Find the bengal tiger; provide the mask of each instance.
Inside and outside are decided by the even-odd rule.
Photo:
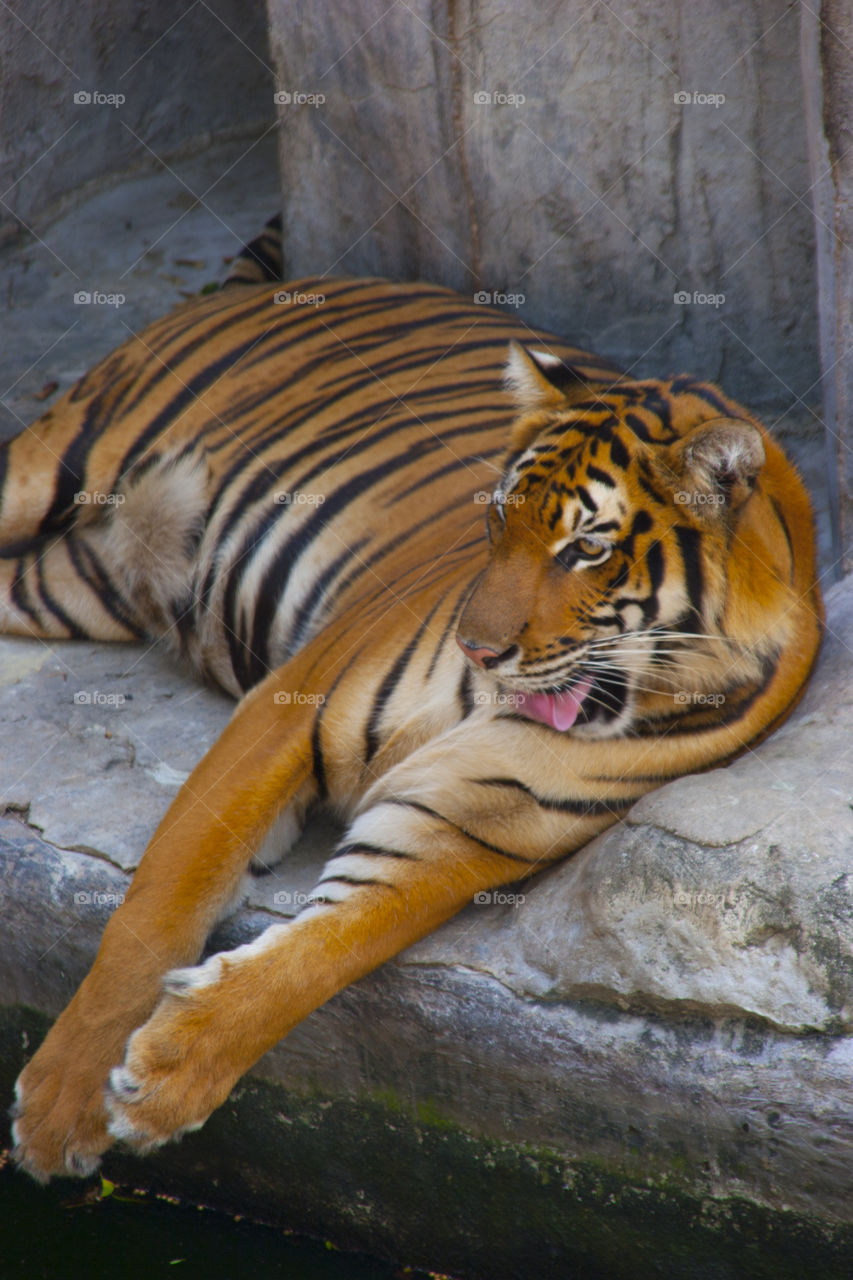
[[[637,798],[671,778],[728,761],[763,738],[792,711],[817,656],[822,627],[809,500],[794,468],[757,420],[715,386],[686,376],[643,380],[499,310],[431,284],[313,276],[290,283],[242,283],[184,304],[108,356],[0,454],[0,628],[23,637],[133,641],[164,637],[206,677],[241,699],[229,725],[183,786],[152,838],[124,902],[109,920],[91,972],[17,1081],[14,1158],[36,1178],[90,1173],[115,1138],[143,1153],[202,1124],[256,1060],[321,1003],[436,927],[482,892],[547,870],[626,814]],[[239,900],[249,863],[283,857],[314,804],[327,804],[348,824],[304,910],[246,945],[198,963],[211,927]]]

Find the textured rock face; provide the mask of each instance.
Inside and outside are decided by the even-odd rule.
[[[4,124],[0,146],[0,171],[4,176],[4,202],[0,209],[0,241],[25,229],[45,237],[48,222],[62,206],[79,199],[87,187],[110,185],[118,173],[136,168],[149,170],[161,160],[208,145],[212,138],[250,134],[272,118],[272,90],[266,38],[265,10],[261,0],[218,0],[214,6],[192,5],[179,14],[164,0],[142,0],[130,21],[104,0],[90,0],[71,8],[60,0],[47,0],[37,5],[4,6],[0,15],[0,39],[4,54],[4,72],[0,86],[0,111]],[[43,243],[46,270],[66,265],[49,235],[49,247]]]
[[[492,1277],[513,1274],[507,1247],[469,1225],[429,1226],[430,1251],[420,1253],[407,1193],[376,1184],[376,1160],[401,1160],[407,1142],[436,1143],[435,1165],[418,1165],[419,1198],[428,1205],[476,1154],[478,1193],[488,1199],[489,1169],[510,1158],[539,1171],[527,1190],[542,1208],[541,1161],[558,1161],[560,1194],[539,1274],[559,1276],[578,1243],[560,1242],[557,1222],[578,1211],[593,1166],[599,1222],[606,1183],[665,1203],[718,1204],[709,1239],[722,1239],[737,1212],[794,1214],[790,1222],[820,1224],[827,1240],[853,1217],[852,1009],[853,1005],[853,823],[849,725],[853,695],[853,578],[828,596],[828,635],[817,671],[802,704],[779,733],[726,769],[678,781],[641,800],[629,816],[555,872],[469,907],[442,929],[327,1004],[264,1058],[219,1118],[150,1165],[170,1185],[200,1186],[215,1173],[223,1196],[246,1208],[284,1211],[294,1222],[364,1247],[408,1247],[412,1256]],[[87,970],[105,919],[180,780],[226,722],[231,703],[176,672],[164,655],[122,647],[36,644],[7,638],[0,641],[0,791],[11,811],[0,824],[0,881],[5,942],[0,952],[1,1003],[57,1014]],[[245,907],[221,927],[214,945],[231,946],[297,910],[335,836],[334,826],[315,822],[284,863],[253,883]],[[334,1145],[334,1194],[316,1153]]]
[[[799,62],[799,19],[796,6],[783,13],[769,0],[726,0],[713,6],[622,2],[614,6],[550,0],[533,8],[491,0],[393,5],[371,0],[340,7],[331,25],[322,7],[296,9],[286,0],[269,0],[270,46],[283,96],[279,110],[286,259],[290,273],[342,271],[436,280],[467,293],[486,290],[530,320],[654,375],[682,369],[724,381],[728,390],[756,407],[796,408],[792,393],[818,401],[812,220]]]

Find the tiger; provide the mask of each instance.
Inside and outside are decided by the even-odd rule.
[[[188,301],[120,345],[0,452],[0,630],[41,640],[156,641],[239,700],[230,723],[184,784],[157,828],[122,903],[108,921],[92,969],[17,1080],[13,1158],[35,1178],[91,1174],[116,1139],[142,1154],[201,1126],[260,1057],[328,998],[442,924],[478,895],[551,870],[667,780],[727,763],[774,731],[797,703],[817,656],[823,627],[809,498],[794,466],[758,420],[715,385],[686,375],[644,379],[497,308],[431,283],[314,275],[283,284],[275,274],[274,229],[237,261],[229,287]],[[244,945],[201,959],[212,926],[240,902],[249,870],[285,857],[310,811],[324,804],[345,827],[303,909]]]

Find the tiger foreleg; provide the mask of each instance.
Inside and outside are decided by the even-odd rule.
[[[459,751],[448,751],[448,742],[426,748],[392,771],[373,789],[374,803],[356,818],[313,893],[314,902],[292,921],[272,926],[254,942],[208,960],[204,965],[167,974],[164,997],[149,1021],[129,1040],[124,1065],[110,1075],[111,1132],[143,1152],[198,1126],[223,1102],[238,1079],[272,1046],[332,995],[430,932],[482,892],[541,870],[606,824],[605,817],[573,817],[541,807],[520,790],[502,798],[491,787],[482,788],[477,802],[491,839],[478,838],[472,790],[476,785],[458,764],[471,759],[467,730],[456,731]],[[481,760],[494,771],[508,769],[510,759]],[[494,831],[503,831],[504,849],[494,844]],[[466,827],[459,819],[466,810],[473,821]],[[443,813],[435,792],[447,801]],[[494,822],[503,805],[504,822]],[[534,771],[538,761],[527,752]]]
[[[103,1095],[110,1070],[122,1059],[129,1034],[149,1018],[162,994],[163,976],[177,965],[194,964],[209,932],[241,886],[245,870],[277,815],[292,801],[302,810],[313,786],[310,771],[310,714],[276,705],[273,697],[275,676],[245,698],[225,732],[189,778],[155,833],[122,905],[109,920],[93,968],[17,1082],[14,1132],[16,1160],[39,1180],[62,1174],[87,1174],[97,1167],[101,1153],[111,1144]]]
[[[476,842],[461,842],[432,856],[398,853],[400,864],[389,877],[376,868],[368,878],[365,855],[353,854],[336,857],[329,868],[346,866],[346,881],[326,880],[317,892],[332,894],[333,900],[308,907],[295,921],[270,927],[257,941],[211,959],[196,968],[173,971],[165,980],[165,994],[150,1020],[129,1039],[124,1066],[112,1072],[108,1099],[112,1133],[143,1152],[202,1124],[249,1068],[308,1014],[338,991],[439,925],[473,897],[477,890],[518,877],[519,867],[477,847]],[[345,897],[335,898],[333,888],[348,890]]]

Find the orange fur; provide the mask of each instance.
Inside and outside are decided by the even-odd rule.
[[[717,389],[688,379],[636,382],[554,338],[433,286],[309,279],[289,289],[326,298],[316,309],[275,305],[273,287],[239,287],[178,309],[107,359],[6,450],[0,524],[0,626],[23,635],[124,639],[164,633],[205,673],[242,698],[229,727],[187,781],[153,837],[125,901],[108,924],[93,969],[18,1081],[17,1160],[36,1177],[89,1172],[116,1135],[144,1150],[199,1125],[264,1051],[325,999],[447,919],[477,893],[548,867],[624,814],[634,799],[664,780],[730,759],[774,728],[797,700],[817,653],[822,625],[808,500],[794,469],[759,424]],[[194,967],[209,931],[265,837],[282,814],[302,815],[315,800],[333,805],[350,823],[318,886],[314,905],[249,946]],[[553,719],[567,704],[575,721],[564,730]],[[509,342],[511,395],[500,383]]]

